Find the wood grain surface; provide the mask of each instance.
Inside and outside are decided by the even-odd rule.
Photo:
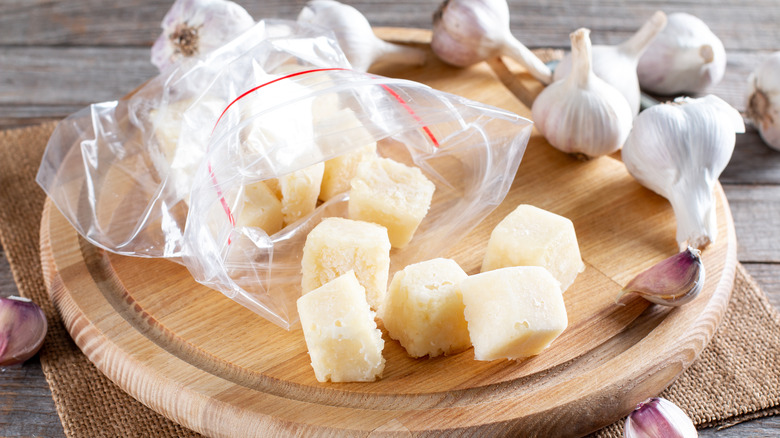
[[[0,3],[0,128],[16,127],[66,115],[91,102],[114,99],[132,90],[156,72],[148,61],[149,46],[159,33],[159,23],[171,2],[154,0],[130,0],[121,4],[96,0],[46,1],[6,0]],[[682,2],[657,0],[640,3],[584,0],[533,2],[529,0],[510,0],[512,32],[531,47],[566,47],[568,32],[580,26],[591,27],[594,43],[616,42],[625,38],[655,10],[690,12],[702,18],[725,43],[729,60],[725,79],[709,91],[722,97],[740,110],[744,109],[745,82],[747,75],[768,53],[780,49],[780,4],[772,0],[744,3],[727,0]],[[721,180],[733,214],[738,241],[738,258],[756,279],[776,306],[780,305],[780,242],[776,237],[780,227],[780,155],[763,144],[754,129],[749,128],[747,133],[738,137],[736,151]],[[0,380],[0,436],[62,436],[62,431],[38,364],[31,360],[21,368],[3,370]],[[344,0],[362,10],[374,25],[430,28],[430,16],[439,0],[394,1],[370,0]],[[776,417],[741,424],[728,429],[699,431],[701,436],[735,437],[780,435],[780,420]],[[305,1],[241,2],[256,18],[271,17],[294,18]],[[9,269],[0,265],[0,294],[7,296],[16,293]],[[123,64],[125,68],[117,69],[111,59]]]

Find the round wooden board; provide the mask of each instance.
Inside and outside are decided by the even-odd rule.
[[[665,308],[634,297],[623,306],[613,303],[618,292],[634,275],[677,252],[674,215],[667,201],[635,183],[616,156],[581,162],[553,149],[535,132],[506,201],[444,256],[454,258],[470,274],[478,272],[491,229],[519,203],[529,203],[568,217],[574,222],[586,269],[564,295],[570,326],[547,350],[525,361],[475,362],[472,349],[449,357],[414,359],[385,334],[386,367],[382,379],[372,383],[318,383],[313,374],[301,330],[285,331],[214,291],[196,283],[183,266],[164,260],[120,256],[98,249],[81,238],[62,215],[47,201],[41,225],[41,254],[45,280],[53,300],[75,342],[101,371],[142,403],[178,423],[209,436],[409,435],[424,436],[458,432],[477,435],[580,436],[619,419],[646,397],[657,395],[694,361],[716,331],[729,300],[736,266],[736,242],[731,214],[721,187],[716,187],[719,239],[702,253],[707,276],[701,295],[681,308]],[[542,87],[512,63],[496,60],[466,69],[449,68],[430,54],[424,67],[377,66],[374,73],[411,79],[530,117],[528,98]],[[384,38],[426,47],[430,32],[404,29],[377,29]]]

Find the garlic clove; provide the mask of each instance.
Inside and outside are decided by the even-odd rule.
[[[721,81],[725,73],[726,63],[726,51],[721,41],[701,19],[686,13],[669,14],[666,27],[658,35],[640,58],[637,67],[637,73],[640,85],[643,90],[657,94],[670,96],[685,93],[698,93]]]
[[[14,297],[0,297],[0,366],[6,366],[20,364],[35,355],[42,346],[47,330],[47,322],[46,317],[41,308],[28,298]]]
[[[588,29],[579,29],[570,35],[572,46],[572,69],[568,76],[549,85],[543,89],[532,105],[532,116],[537,128],[545,137],[552,146],[564,152],[587,158],[592,158],[613,153],[621,148],[631,129],[633,115],[627,101],[618,90],[593,74],[591,66],[591,46]]]
[[[315,24],[332,30],[351,65],[356,70],[366,72],[373,63],[383,61],[408,65],[420,65],[424,64],[426,56],[424,51],[416,48],[388,42],[376,37],[369,22],[363,14],[353,7],[334,0],[312,0],[302,9],[297,18],[298,22]]]
[[[759,66],[752,72],[748,79],[747,116],[757,128],[761,137],[765,143],[773,149],[780,150],[780,74],[780,52],[776,52],[771,55]]]
[[[701,252],[695,248],[689,247],[683,251],[660,262],[636,276],[623,288],[616,299],[617,303],[624,295],[636,294],[654,303],[669,306],[680,306],[694,299],[702,290],[705,278],[705,271],[701,257]]]
[[[163,30],[153,45],[151,51],[151,62],[162,71],[184,58],[205,54],[223,45],[250,28],[256,23],[253,19],[239,4],[226,0],[177,0],[165,16],[161,24]]]
[[[690,246],[701,249],[714,242],[717,236],[717,229],[713,189],[718,178],[730,160],[736,140],[736,133],[744,132],[744,123],[738,111],[717,96],[709,95],[702,98],[680,98],[671,103],[659,104],[645,110],[635,118],[633,127],[623,148],[622,159],[629,173],[641,184],[669,200],[674,211],[677,223],[677,241],[681,249]]]
[[[544,84],[549,84],[552,80],[552,74],[549,67],[511,34],[509,8],[506,0],[443,0],[433,17],[433,32],[431,47],[434,53],[443,61],[454,66],[465,67],[484,61],[490,58],[504,55],[513,58],[526,68],[530,74]]]
[[[669,400],[659,397],[652,397],[639,404],[626,419],[623,433],[625,438],[691,438],[699,436],[692,421],[685,412]]]
[[[666,13],[657,10],[640,28],[634,35],[619,45],[593,45],[592,50],[592,66],[594,74],[619,90],[628,101],[634,116],[638,114],[640,109],[641,97],[639,82],[637,75],[637,65],[640,57],[658,34],[666,26]],[[567,54],[554,69],[554,80],[559,80],[567,76],[571,68],[571,54]]]

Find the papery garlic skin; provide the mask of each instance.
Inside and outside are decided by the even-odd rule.
[[[700,93],[710,86],[719,83],[725,74],[726,62],[726,53],[722,42],[701,19],[686,13],[669,14],[666,27],[654,40],[640,58],[637,67],[637,73],[640,85],[643,90],[660,95],[675,95],[683,93]]]
[[[493,57],[506,56],[513,58],[527,68],[530,74],[544,84],[549,84],[552,80],[552,72],[541,60],[511,34],[509,8],[506,0],[444,0],[434,15],[431,47],[434,53],[446,63],[460,67],[467,67]]]
[[[717,236],[717,228],[715,208],[714,185],[731,158],[736,139],[735,133],[744,133],[744,123],[738,111],[721,99],[712,94],[701,98],[678,98],[672,103],[656,105],[645,110],[634,121],[634,126],[623,148],[622,159],[631,175],[646,187],[669,200],[674,211],[677,223],[677,241],[681,248],[688,246],[701,249],[714,242]]]
[[[623,434],[625,438],[694,438],[699,435],[692,421],[685,412],[673,403],[663,398],[654,397],[641,402],[626,419]]]
[[[573,67],[568,76],[549,85],[541,92],[532,105],[532,116],[537,128],[552,146],[564,152],[592,158],[612,153],[620,149],[631,130],[633,114],[626,100],[619,91],[595,75],[591,67],[591,46],[588,29],[580,29],[569,35],[572,43]]]
[[[36,354],[42,345],[48,328],[46,316],[41,308],[29,299],[20,297],[0,297],[0,366],[16,365],[22,363]]]
[[[333,31],[345,55],[355,70],[365,72],[374,62],[383,61],[408,65],[422,65],[425,61],[425,52],[416,48],[390,43],[376,37],[369,22],[363,14],[353,7],[334,0],[312,0],[302,9],[297,18],[298,22],[313,24],[328,28]]]
[[[176,0],[161,22],[162,32],[153,45],[151,51],[151,62],[162,71],[175,64],[181,59],[205,54],[223,45],[250,28],[255,24],[254,20],[242,6],[228,0]]]
[[[637,65],[641,56],[656,36],[666,25],[666,14],[658,10],[651,18],[647,20],[633,36],[619,45],[593,45],[592,50],[592,66],[594,74],[619,90],[628,101],[634,116],[638,114],[640,109],[640,88],[637,73]],[[571,55],[567,54],[555,68],[553,77],[556,81],[567,76],[571,69]]]
[[[776,52],[771,55],[758,67],[752,72],[748,79],[748,89],[747,116],[757,128],[763,141],[773,149],[780,150],[780,52]]]

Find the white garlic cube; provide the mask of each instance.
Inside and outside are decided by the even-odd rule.
[[[324,170],[324,163],[321,162],[300,170],[281,176],[278,180],[278,191],[281,196],[282,212],[284,220],[285,226],[295,222],[313,212],[316,207],[322,181]]]
[[[243,205],[236,221],[236,226],[242,226],[257,227],[263,229],[268,235],[272,235],[282,229],[283,223],[282,204],[263,181],[255,182],[244,187]]]
[[[394,248],[401,248],[407,245],[430,208],[435,186],[418,168],[408,166],[387,158],[377,158],[377,159],[360,163],[356,174],[351,183],[350,197],[348,206],[350,218],[379,224],[387,228],[391,244]]]
[[[464,312],[476,360],[521,359],[536,355],[544,349],[566,329],[568,321],[564,302],[559,283],[545,268],[530,266],[503,268],[470,276],[461,282],[460,287],[465,307]]]
[[[458,285],[467,275],[456,262],[450,259],[438,258],[406,266],[403,270],[395,273],[388,289],[387,297],[381,312],[381,318],[390,336],[398,341],[412,357],[435,356],[453,354],[471,347],[467,324],[464,316],[463,303]]]
[[[384,342],[365,297],[365,292],[353,272],[349,272],[300,297],[297,301],[298,312],[311,362],[317,380],[321,382],[363,382],[372,381],[381,376],[385,365],[385,360],[382,354]]]
[[[372,309],[378,310],[384,301],[386,293],[390,261],[389,253],[391,248],[386,229],[376,224],[336,217],[324,218],[308,235],[303,248],[302,263],[302,292],[305,294],[350,271],[354,271],[359,282],[365,289],[366,298]]]
[[[561,284],[561,288],[564,292],[574,281],[578,274],[585,269],[581,256],[573,224],[569,219],[534,206],[522,204],[502,220],[494,229],[491,234],[482,266],[482,272],[510,266],[540,266],[546,268]]]

